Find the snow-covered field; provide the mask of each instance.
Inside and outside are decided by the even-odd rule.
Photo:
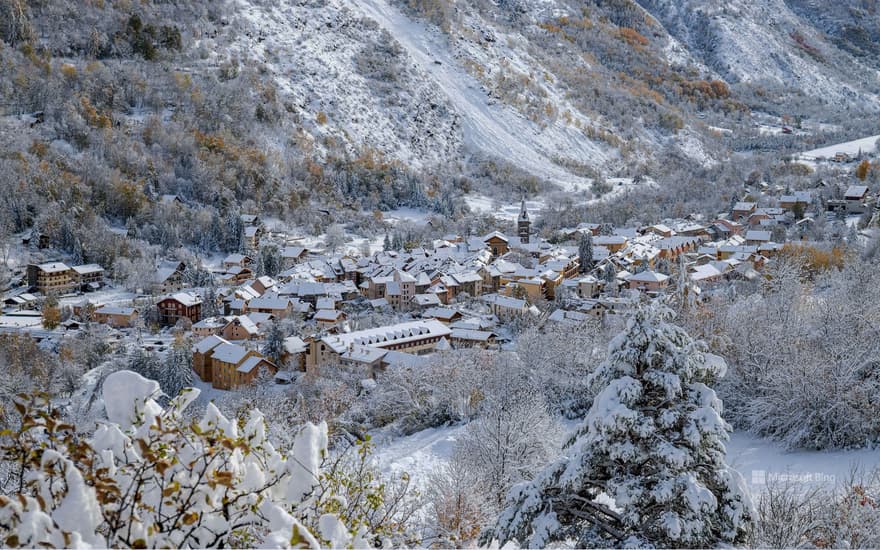
[[[823,484],[829,487],[845,480],[854,469],[869,469],[880,466],[880,449],[847,451],[805,451],[789,452],[773,442],[738,432],[733,434],[727,445],[727,462],[741,473],[752,490],[759,491],[772,479],[784,479],[811,484]],[[416,487],[423,489],[433,473],[438,471],[451,457],[456,442],[465,428],[462,424],[448,427],[427,429],[405,437],[384,440],[378,435],[376,457],[378,465],[383,471],[397,475],[406,472],[412,477]]]
[[[832,158],[838,153],[844,153],[851,156],[857,155],[860,151],[863,153],[874,153],[877,149],[877,140],[880,139],[880,135],[875,135],[863,138],[812,150],[801,153],[800,157],[805,160],[815,160],[819,158]]]
[[[496,198],[492,198],[482,195],[469,195],[465,197],[465,201],[468,206],[473,212],[483,214],[490,213],[500,218],[507,218],[515,220],[520,213],[521,205],[521,201],[511,202],[507,202]],[[544,208],[545,204],[543,200],[526,200],[526,207],[532,216]]]

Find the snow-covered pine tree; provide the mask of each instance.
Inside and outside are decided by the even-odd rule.
[[[482,535],[483,540],[518,541],[527,547],[542,547],[555,542],[570,541],[579,547],[615,546],[708,547],[743,542],[751,527],[754,514],[741,477],[725,463],[725,443],[730,427],[721,417],[722,404],[708,384],[725,373],[726,365],[722,358],[706,353],[704,343],[692,340],[684,330],[668,322],[673,312],[663,305],[649,305],[637,311],[628,322],[626,330],[611,341],[608,356],[590,379],[600,390],[588,414],[564,450],[564,455],[532,480],[514,487],[496,524]]]
[[[579,253],[580,273],[587,273],[591,271],[594,265],[592,245],[592,233],[588,231],[581,235],[579,246]]]
[[[132,350],[129,359],[127,368],[145,378],[158,381],[161,375],[161,365],[159,359],[155,353],[143,350],[139,347]]]
[[[191,358],[191,341],[178,334],[168,354],[163,368],[158,379],[163,392],[170,398],[178,396],[183,389],[194,386],[194,379]]]
[[[274,320],[269,324],[262,351],[263,354],[277,364],[279,364],[284,354],[284,346],[285,332],[281,322]]]

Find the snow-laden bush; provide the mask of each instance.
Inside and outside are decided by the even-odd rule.
[[[708,384],[724,374],[726,366],[722,358],[706,353],[704,343],[692,340],[684,330],[667,322],[672,312],[663,306],[649,306],[634,313],[625,330],[609,344],[608,356],[590,380],[600,389],[588,414],[564,450],[564,456],[551,464],[532,481],[515,486],[510,492],[507,505],[494,526],[482,535],[484,540],[517,541],[529,547],[542,547],[559,542],[572,541],[579,547],[612,546],[705,547],[744,542],[754,515],[740,475],[725,464],[725,442],[731,427],[721,418],[722,404]]]
[[[790,448],[822,448],[874,446],[880,441],[880,407],[876,398],[880,389],[880,279],[875,266],[852,263],[839,271],[833,270],[809,285],[801,279],[800,266],[780,262],[769,272],[772,278],[755,294],[736,299],[731,303],[718,303],[710,314],[697,319],[694,325],[711,339],[713,347],[730,359],[731,373],[718,387],[728,407],[728,418],[736,425],[759,435],[779,440]]]
[[[88,438],[63,421],[45,396],[22,397],[14,404],[22,419],[20,430],[6,435],[1,459],[16,464],[18,493],[0,497],[0,541],[6,547],[196,547],[265,545],[271,547],[368,545],[374,538],[355,517],[347,526],[333,510],[350,510],[331,494],[317,490],[322,476],[320,469],[327,445],[326,425],[306,424],[297,435],[290,453],[282,454],[267,440],[263,416],[255,409],[247,419],[227,419],[211,404],[199,422],[185,423],[181,413],[198,395],[198,390],[187,389],[163,410],[154,399],[159,393],[159,384],[130,371],[120,371],[109,375],[102,386],[108,421],[103,423]]]
[[[839,482],[837,487],[810,484],[795,478],[768,479],[768,483],[755,498],[756,517],[754,534],[750,545],[755,547],[774,548],[814,547],[857,548],[875,548],[880,546],[880,471],[876,470],[868,472],[854,471]]]

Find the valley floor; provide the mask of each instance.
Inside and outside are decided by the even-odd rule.
[[[727,445],[727,458],[730,465],[739,471],[752,491],[760,491],[769,481],[786,479],[798,483],[822,485],[829,487],[844,481],[856,470],[870,470],[880,466],[880,448],[848,451],[803,451],[789,452],[774,442],[741,432],[735,432]],[[405,437],[385,439],[380,435],[375,435],[377,444],[376,457],[381,469],[386,472],[398,475],[406,472],[413,478],[416,487],[421,490],[426,487],[432,473],[437,472],[451,457],[456,441],[464,431],[465,424],[439,428],[430,428]]]

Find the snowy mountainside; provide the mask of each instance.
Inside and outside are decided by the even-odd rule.
[[[795,12],[791,5],[799,3],[799,14],[815,16],[817,21],[835,4],[852,4],[852,2],[829,3],[787,2],[783,0],[732,1],[704,0],[637,0],[640,4],[662,23],[666,30],[687,46],[691,54],[731,83],[744,82],[771,82],[811,96],[832,101],[876,101],[876,92],[880,84],[875,70],[870,70],[864,61],[847,54],[825,35],[825,30]],[[865,74],[864,80],[855,76]]]
[[[456,3],[445,0],[306,0],[271,3],[260,0],[231,0],[228,15],[241,29],[227,52],[241,63],[257,66],[297,108],[294,121],[309,153],[319,160],[342,149],[349,158],[372,152],[426,174],[439,167],[467,170],[485,160],[502,163],[568,191],[586,191],[597,176],[629,176],[650,171],[675,154],[697,166],[710,167],[731,157],[732,140],[711,130],[713,126],[749,128],[752,115],[794,115],[804,119],[831,113],[835,118],[810,123],[836,122],[851,107],[862,113],[876,108],[880,79],[870,45],[874,27],[838,8],[826,10],[806,0],[711,1],[673,0],[557,0]]]
[[[344,1],[262,4],[240,0],[234,6],[234,13],[251,32],[239,34],[232,48],[242,63],[260,63],[270,71],[282,92],[289,95],[300,110],[302,127],[310,134],[319,153],[328,141],[341,145],[352,155],[369,148],[416,167],[447,162],[457,157],[461,141],[458,117],[451,109],[446,97],[437,91],[423,71],[412,63],[398,48],[391,37],[373,21],[365,18]]]
[[[409,18],[383,0],[336,0],[325,3],[289,3],[269,6],[241,0],[235,6],[235,12],[254,32],[239,34],[233,49],[243,62],[263,63],[272,73],[282,91],[291,95],[303,112],[303,122],[320,150],[322,140],[332,139],[345,144],[351,153],[365,147],[376,149],[394,159],[421,168],[459,160],[463,143],[468,153],[509,160],[520,169],[573,190],[590,182],[554,161],[560,157],[577,162],[590,162],[600,165],[617,155],[613,150],[588,138],[580,129],[568,123],[539,124],[509,106],[492,100],[480,83],[461,66],[443,34]],[[363,74],[364,59],[379,56],[381,63],[394,63],[375,78]],[[326,115],[326,122],[314,120],[318,112]]]

